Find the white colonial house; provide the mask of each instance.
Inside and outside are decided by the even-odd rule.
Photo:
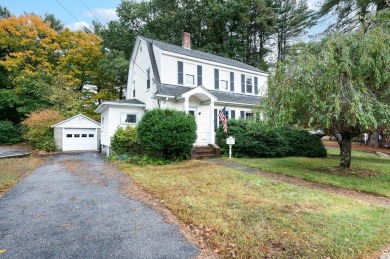
[[[130,62],[127,89],[127,100],[109,101],[103,102],[95,111],[101,114],[101,143],[104,149],[109,153],[110,140],[117,128],[129,125],[137,125],[145,111],[157,108],[169,108],[184,111],[195,116],[197,127],[197,138],[194,145],[215,144],[215,132],[219,124],[218,112],[226,106],[228,119],[239,118],[245,119],[252,116],[252,110],[260,101],[266,90],[267,73],[254,67],[235,60],[191,49],[189,33],[183,33],[182,40],[182,46],[173,45],[143,37],[137,37]]]

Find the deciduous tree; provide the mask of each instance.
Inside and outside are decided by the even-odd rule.
[[[328,31],[335,31],[346,32],[355,30],[361,28],[366,28],[370,26],[370,16],[374,15],[378,12],[385,9],[390,7],[390,3],[386,0],[324,0],[318,13],[321,16],[332,14],[337,16],[336,22],[331,24],[328,28]]]
[[[273,75],[269,77],[268,93],[265,112],[270,121],[281,125],[294,125],[335,129],[342,135],[341,150],[341,160],[340,165],[344,167],[350,167],[351,161],[351,140],[361,132],[370,129],[376,129],[378,125],[388,126],[390,122],[390,35],[389,30],[382,27],[377,27],[365,33],[361,31],[342,35],[329,36],[319,43],[312,43],[301,46],[298,51],[299,55],[293,57],[280,64]]]

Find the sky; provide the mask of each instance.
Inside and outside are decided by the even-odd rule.
[[[38,15],[42,16],[46,13],[51,13],[58,19],[62,21],[64,25],[72,30],[76,30],[88,25],[91,26],[93,20],[97,20],[104,24],[111,20],[117,19],[116,12],[115,13],[116,7],[120,4],[121,0],[0,0],[0,5],[8,8],[12,14],[19,16],[25,12],[29,13],[33,12]]]
[[[64,25],[72,30],[78,30],[85,26],[91,26],[93,20],[97,20],[105,25],[108,21],[117,19],[116,12],[115,13],[116,7],[120,4],[121,0],[0,0],[0,5],[9,9],[13,15],[19,16],[25,12],[29,13],[33,12],[38,15],[42,16],[46,13],[54,14],[56,18],[62,21]],[[308,30],[308,35],[314,35],[324,31],[329,23],[325,21]],[[308,4],[311,9],[318,10],[321,0],[308,0]]]

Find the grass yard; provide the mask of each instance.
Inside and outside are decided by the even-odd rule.
[[[328,158],[311,158],[297,157],[275,158],[233,158],[232,161],[262,170],[278,173],[313,182],[321,183],[357,190],[364,192],[377,194],[383,196],[390,197],[390,159],[382,158],[373,154],[361,152],[353,151],[352,154],[351,172],[347,174],[339,174],[341,171],[333,172],[338,166],[340,161],[339,153],[339,149],[328,149]]]
[[[30,173],[34,170],[45,161],[47,160],[47,158],[31,157],[25,157],[21,158],[14,158],[0,159],[0,196],[7,190],[17,183],[21,179],[25,176]]]
[[[214,250],[224,257],[251,258],[269,257],[278,258],[304,257],[311,258],[361,258],[372,255],[390,243],[390,209],[372,206],[346,198],[319,191],[310,190],[279,182],[216,165],[211,165],[201,161],[187,161],[163,166],[137,166],[118,162],[119,168],[130,176],[138,184],[161,200],[183,222],[197,227],[199,233]]]

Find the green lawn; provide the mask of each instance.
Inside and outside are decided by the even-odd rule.
[[[390,159],[381,158],[373,154],[361,152],[352,152],[352,170],[351,175],[338,175],[325,172],[322,169],[336,167],[339,165],[340,157],[336,155],[340,152],[336,149],[328,149],[328,157],[324,158],[309,158],[297,157],[275,158],[233,158],[232,161],[262,170],[278,173],[302,179],[313,182],[328,184],[380,195],[390,197]],[[366,175],[365,177],[354,175],[354,169],[367,169],[375,173],[373,176]]]
[[[346,198],[320,191],[311,190],[272,180],[216,165],[211,165],[201,161],[187,161],[163,166],[136,166],[118,162],[119,168],[130,176],[138,184],[161,200],[183,222],[197,226],[210,247],[224,257],[251,258],[271,257],[276,258],[295,258],[299,257],[314,258],[360,258],[371,256],[390,243],[390,209],[373,206]]]
[[[15,158],[0,159],[0,196],[7,190],[17,183],[21,179],[25,176],[30,173],[34,170],[45,161],[47,160],[47,158],[31,157]]]

